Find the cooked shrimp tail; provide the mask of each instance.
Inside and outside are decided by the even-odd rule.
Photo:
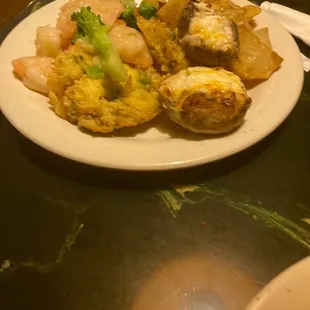
[[[125,63],[132,64],[138,66],[142,68],[147,68],[153,65],[153,60],[143,37],[140,32],[135,29],[131,28],[120,22],[116,22],[113,26],[109,34],[110,37],[115,44],[116,48],[117,48],[121,58]]]
[[[28,57],[24,57],[11,61],[15,72],[19,77],[22,81],[25,86],[30,89],[47,95],[50,89],[48,85],[48,79],[50,75],[54,73],[54,59],[49,57],[43,57],[32,56]]]
[[[124,6],[120,0],[70,0],[60,9],[60,13],[58,18],[56,27],[61,31],[62,48],[64,49],[68,48],[77,30],[77,27],[75,22],[70,19],[73,13],[78,11],[82,7],[90,7],[95,14],[100,16],[105,25],[109,28],[113,25],[116,20],[124,10]]]
[[[44,27],[38,27],[37,30],[35,42],[37,56],[43,56],[55,58],[62,50],[61,30],[53,27],[46,26]]]

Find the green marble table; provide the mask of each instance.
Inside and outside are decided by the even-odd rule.
[[[209,165],[183,171],[147,173],[123,172],[95,168],[70,161],[45,151],[22,136],[0,114],[0,167],[2,177],[0,181],[0,310],[18,309],[115,310],[208,310],[242,310],[249,300],[269,281],[287,267],[310,254],[310,116],[310,72],[305,77],[305,84],[297,106],[284,124],[260,143],[237,155]],[[17,22],[48,1],[35,1],[0,31],[2,39]],[[279,2],[310,14],[309,0],[278,0]],[[302,53],[310,57],[310,48],[298,41]]]

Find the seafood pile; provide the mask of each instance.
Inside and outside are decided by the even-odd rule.
[[[256,31],[251,24],[253,18],[260,13],[260,8],[251,5],[240,7],[227,0],[170,0],[165,3],[155,0],[145,0],[138,6],[130,0],[122,2],[118,0],[69,0],[60,10],[55,26],[39,25],[34,42],[36,47],[36,56],[28,56],[12,61],[14,70],[25,86],[48,97],[53,109],[58,116],[82,128],[95,132],[108,133],[123,127],[132,127],[151,120],[161,113],[165,113],[174,122],[191,131],[206,134],[219,134],[231,132],[243,123],[245,114],[252,103],[243,82],[267,80],[280,66],[283,59],[271,48],[267,27]]]

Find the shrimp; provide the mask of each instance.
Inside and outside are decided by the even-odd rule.
[[[50,57],[46,57],[31,56],[27,57],[23,57],[12,61],[13,68],[16,73],[20,78],[25,86],[30,89],[47,95],[50,89],[48,85],[48,78],[53,74],[54,70],[55,60]]]
[[[36,51],[37,56],[42,56],[51,57],[55,58],[62,50],[61,45],[62,47],[61,34],[61,30],[58,29],[53,27],[46,26],[44,27],[38,27],[35,41]]]
[[[119,53],[122,60],[127,63],[136,65],[143,68],[147,68],[152,66],[153,62],[152,58],[142,35],[142,34],[135,29],[126,26],[126,24],[121,21],[117,21],[110,30],[109,35],[118,50]]]
[[[60,13],[58,18],[56,27],[61,30],[62,46],[65,50],[70,44],[77,30],[77,27],[75,22],[71,20],[71,15],[82,7],[91,7],[92,11],[96,14],[100,16],[105,24],[109,27],[111,27],[115,21],[120,15],[124,11],[124,6],[120,0],[70,0],[60,9]]]

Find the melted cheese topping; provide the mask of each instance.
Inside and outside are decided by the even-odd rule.
[[[224,17],[214,15],[202,14],[197,12],[191,20],[189,27],[188,33],[184,39],[187,40],[191,40],[191,38],[198,37],[204,41],[206,46],[212,49],[225,51],[229,49],[234,42],[234,35],[230,20]]]
[[[186,93],[191,92],[199,91],[200,92],[213,90],[232,91],[238,93],[247,94],[244,86],[239,77],[232,73],[221,68],[216,69],[203,67],[193,67],[181,71],[165,80],[161,87],[162,92],[166,88],[170,89],[170,95],[166,95],[177,102],[181,99],[184,90]]]

